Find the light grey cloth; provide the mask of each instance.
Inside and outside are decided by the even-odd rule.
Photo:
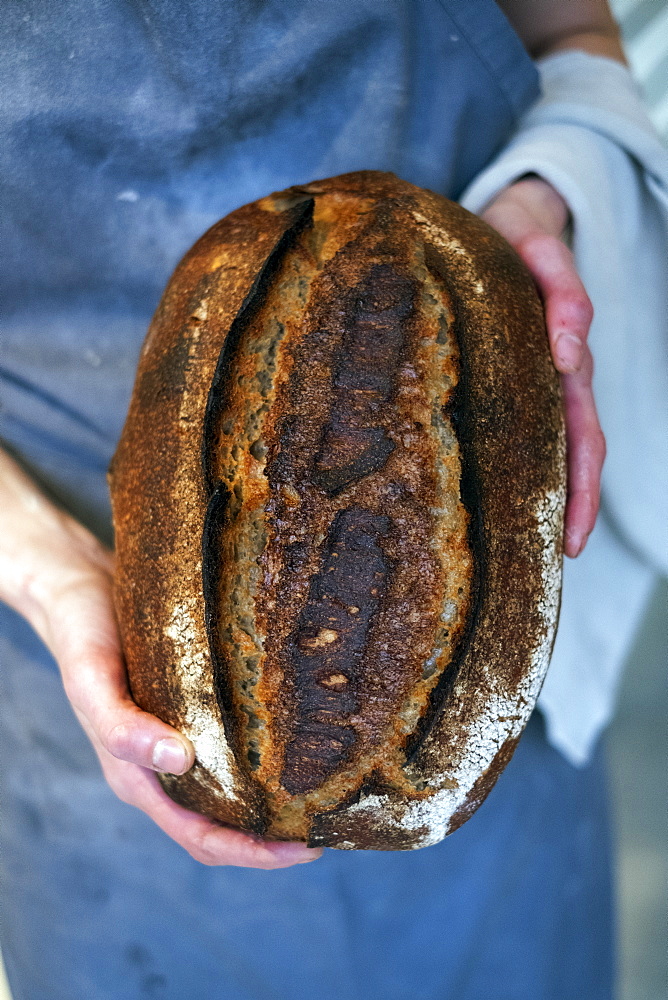
[[[477,214],[502,188],[526,173],[535,172],[550,182],[568,202],[573,218],[573,248],[576,264],[595,309],[589,341],[595,361],[594,391],[609,451],[602,478],[602,512],[583,556],[565,564],[562,612],[554,655],[538,704],[547,719],[549,738],[575,765],[587,760],[599,733],[612,716],[620,673],[643,611],[659,574],[668,574],[668,216],[668,154],[653,129],[629,71],[616,61],[572,51],[545,58],[539,65],[543,96],[526,114],[512,142],[466,190],[460,201]]]

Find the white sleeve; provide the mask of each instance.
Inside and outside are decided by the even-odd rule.
[[[525,116],[511,142],[463,193],[461,204],[477,214],[505,186],[528,172],[541,175],[558,190],[572,211],[574,260],[596,311],[589,338],[595,363],[594,392],[609,451],[602,478],[602,516],[583,556],[565,566],[562,614],[554,655],[539,704],[547,716],[549,738],[576,764],[585,761],[599,732],[612,715],[619,673],[656,574],[668,574],[668,235],[668,154],[652,128],[629,70],[612,60],[569,50],[540,61],[542,96]]]

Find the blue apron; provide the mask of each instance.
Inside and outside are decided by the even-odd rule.
[[[50,493],[106,541],[111,539],[105,472],[124,419],[139,348],[162,289],[180,256],[209,225],[236,206],[288,185],[361,168],[391,170],[408,180],[455,197],[510,136],[520,114],[537,96],[536,69],[493,0],[191,0],[74,0],[57,4],[26,0],[3,10],[0,131],[5,262],[0,274],[4,319],[0,344],[0,437]],[[1,943],[15,1000],[138,1000],[144,998],[215,1000],[398,1000],[438,998],[520,1000],[609,1000],[611,989],[608,849],[601,759],[577,772],[548,746],[536,717],[489,801],[464,828],[437,847],[405,853],[327,851],[316,863],[273,872],[200,866],[140,813],[114,798],[65,698],[55,664],[24,622],[0,605]]]

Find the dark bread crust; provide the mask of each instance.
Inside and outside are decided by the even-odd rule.
[[[509,758],[536,699],[549,659],[558,614],[565,477],[564,436],[558,380],[550,360],[540,300],[522,263],[497,233],[455,204],[383,173],[360,172],[288,190],[237,210],[206,233],[179,265],[156,314],[142,354],[132,404],[111,472],[118,564],[116,602],[133,694],[140,705],[192,736],[199,760],[189,774],[162,781],[177,802],[260,835],[346,848],[403,849],[434,843],[466,819],[489,791]]]

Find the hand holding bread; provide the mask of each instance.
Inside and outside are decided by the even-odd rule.
[[[560,238],[567,226],[569,217],[568,207],[555,190],[538,176],[523,178],[500,193],[481,216],[508,240],[525,263],[536,282],[544,302],[547,329],[554,363],[561,376],[568,447],[568,494],[565,525],[564,551],[567,556],[576,557],[584,548],[595,523],[599,505],[600,479],[606,448],[596,409],[592,388],[593,358],[586,342],[594,310],[574,266],[573,255]]]
[[[154,716],[140,710],[130,696],[112,599],[113,556],[90,532],[48,500],[15,461],[0,448],[0,507],[3,517],[3,530],[0,536],[0,597],[26,618],[50,650],[58,664],[66,692],[77,717],[97,753],[105,778],[116,795],[147,813],[156,824],[201,863],[266,868],[282,867],[317,858],[322,853],[299,844],[262,843],[255,837],[223,827],[177,805],[161,790],[156,771],[189,769],[194,760],[193,748],[188,739]]]

